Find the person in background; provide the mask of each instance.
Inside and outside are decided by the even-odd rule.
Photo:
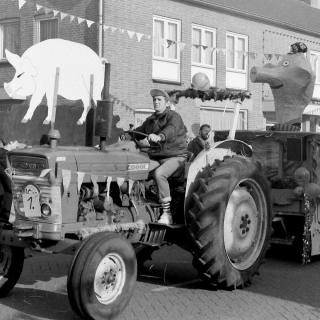
[[[203,124],[200,128],[199,133],[199,135],[191,141],[189,142],[188,147],[188,151],[193,153],[194,155],[193,157],[195,158],[204,148],[208,149],[210,148],[210,144],[208,140],[211,131],[211,127],[207,124]]]

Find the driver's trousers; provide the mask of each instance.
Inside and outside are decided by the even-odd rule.
[[[183,168],[187,159],[187,155],[183,155],[179,156],[166,158],[160,160],[154,161],[156,160],[150,160],[150,174],[153,178],[156,184],[158,191],[159,201],[162,203],[171,201],[170,190],[169,184],[167,179],[176,172]]]

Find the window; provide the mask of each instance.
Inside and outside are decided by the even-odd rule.
[[[46,15],[46,18],[37,18],[36,21],[36,41],[34,42],[38,43],[48,39],[58,38],[59,36],[58,30],[59,26],[59,23],[58,18],[48,18]]]
[[[247,89],[248,73],[248,59],[247,54],[243,54],[248,52],[248,38],[247,36],[230,33],[227,33],[227,37],[226,41],[227,43],[226,47],[227,51],[226,60],[226,88],[243,89]]]
[[[318,98],[320,98],[320,52],[312,51],[310,51],[310,60],[312,69],[316,76],[315,89],[314,87],[313,97]]]
[[[0,23],[0,59],[5,59],[5,49],[6,49],[13,53],[18,54],[20,53],[20,22],[18,21],[10,21],[6,22]]]
[[[142,125],[144,121],[145,121],[147,117],[152,116],[150,115],[154,113],[154,110],[152,109],[135,109],[134,112],[135,119],[134,128],[136,128]]]
[[[195,74],[199,72],[205,73],[209,77],[211,87],[216,85],[216,52],[211,49],[216,47],[216,30],[214,29],[201,26],[197,25],[193,25],[192,28],[192,58],[191,77]],[[193,46],[196,45],[197,47]]]
[[[169,81],[180,82],[180,52],[178,42],[180,42],[181,26],[180,21],[156,16],[154,16],[153,21],[153,35],[154,39],[153,48],[153,68],[152,75],[153,79],[165,80]]]
[[[210,124],[212,131],[221,130],[228,130],[231,128],[233,121],[233,109],[228,109],[224,110],[220,108],[204,107],[200,107],[200,124]],[[247,110],[240,110],[238,119],[237,130],[247,130]]]

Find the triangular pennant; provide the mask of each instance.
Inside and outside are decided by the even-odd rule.
[[[54,17],[60,12],[56,10],[53,10],[53,13]]]
[[[94,174],[92,174],[90,175],[94,188],[94,193],[92,197],[97,197],[99,194],[99,187],[97,181],[98,183],[98,180],[99,176]]]
[[[243,57],[243,51],[237,51],[239,59],[241,57]]]
[[[44,7],[43,8],[44,10],[46,15],[48,15],[52,10],[52,9]]]
[[[36,4],[37,11],[39,11],[42,7],[43,9],[43,6]]]
[[[60,13],[61,20],[63,20],[66,16],[67,18],[68,14],[61,12]]]
[[[280,54],[274,54],[276,59],[280,59],[278,58],[282,55]]]
[[[180,41],[179,46],[180,51],[183,51],[186,46],[186,43],[182,42],[181,43]]]
[[[85,173],[83,172],[77,172],[77,184],[78,192],[80,192],[81,186],[85,176]]]
[[[78,24],[81,24],[85,19],[79,17],[77,18],[78,20]]]
[[[253,52],[248,52],[249,56],[253,59],[255,59],[256,54]]]
[[[112,33],[118,29],[117,27],[111,27],[111,31]]]
[[[62,180],[64,189],[64,193],[68,192],[69,186],[70,186],[71,176],[71,170],[62,169]]]
[[[131,39],[134,35],[136,33],[133,31],[127,30],[127,33]]]
[[[70,22],[72,22],[75,18],[75,16],[71,15],[70,16]]]
[[[270,60],[272,55],[270,54],[264,54],[264,56],[266,60]]]
[[[136,33],[136,34],[138,41],[139,43],[142,38],[144,34],[140,33]]]
[[[170,40],[166,40],[167,42],[167,46],[168,44],[167,48],[168,48],[174,43],[176,43],[174,41]]]
[[[213,47],[209,47],[209,51],[212,52],[216,51],[215,50],[215,48]]]
[[[26,2],[25,0],[19,0],[19,9],[21,9]]]
[[[53,170],[51,169],[45,169],[41,171],[41,173],[39,177],[41,178],[45,176],[45,175],[51,171]]]
[[[122,178],[118,177],[117,179],[117,183],[120,188],[123,184],[125,180],[125,178]]]
[[[202,47],[205,51],[208,47],[209,46],[202,46]]]
[[[151,39],[151,35],[147,35],[147,40],[150,40]]]
[[[125,30],[126,29],[119,29],[121,34],[123,34]]]
[[[193,44],[194,47],[198,49],[200,46],[200,45]]]
[[[220,52],[224,54],[225,56],[227,52],[227,50],[226,49],[220,49]]]
[[[104,31],[105,31],[110,28],[109,26],[105,25],[103,25],[103,27]]]
[[[243,52],[243,56],[246,57],[247,57],[248,53],[249,52]]]
[[[89,28],[91,27],[91,26],[94,22],[95,21],[87,20],[86,21]]]

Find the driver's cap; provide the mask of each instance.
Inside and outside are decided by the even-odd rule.
[[[169,96],[167,92],[163,90],[157,89],[152,89],[150,92],[150,94],[152,97],[157,96],[162,96],[168,99],[169,101]]]

